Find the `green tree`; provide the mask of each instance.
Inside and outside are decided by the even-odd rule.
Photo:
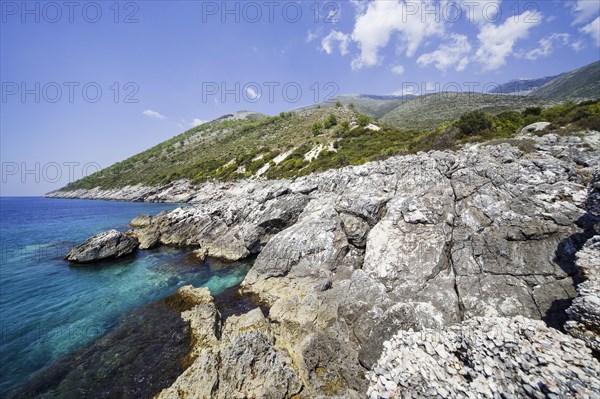
[[[342,106],[342,104],[339,100],[335,102],[337,103],[335,104],[336,108],[341,108]]]
[[[462,115],[457,122],[457,126],[463,136],[471,136],[479,134],[493,127],[493,119],[491,115],[483,111],[475,110]]]
[[[334,114],[329,114],[329,115],[323,124],[323,128],[328,129],[336,125],[337,123],[337,119]]]

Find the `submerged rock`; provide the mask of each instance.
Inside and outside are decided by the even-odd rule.
[[[69,252],[65,259],[75,263],[87,263],[107,259],[116,259],[130,254],[138,248],[139,243],[134,237],[127,235],[116,230],[109,230],[92,237]]]

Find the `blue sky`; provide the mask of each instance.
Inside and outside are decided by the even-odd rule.
[[[69,181],[126,158],[206,120],[243,109],[272,114],[325,99],[335,93],[402,94],[416,85],[425,90],[448,87],[451,82],[467,91],[477,81],[476,91],[485,85],[521,78],[555,75],[600,59],[600,4],[599,0],[575,1],[407,1],[395,0],[327,2],[261,1],[206,1],[72,2],[3,1],[0,42],[2,93],[0,127],[1,131],[2,195],[39,195],[62,186]]]

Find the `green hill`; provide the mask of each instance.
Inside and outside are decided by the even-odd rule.
[[[528,107],[544,106],[548,102],[534,97],[497,94],[489,94],[450,92],[425,95],[417,97],[409,101],[404,102],[384,115],[380,120],[384,123],[405,129],[414,129],[423,130],[432,129],[444,123],[454,120],[464,113],[475,110],[480,110],[491,113],[497,113],[508,110],[522,110]]]
[[[532,95],[547,99],[592,99],[600,97],[600,61],[598,61],[570,72],[564,73],[533,92]]]

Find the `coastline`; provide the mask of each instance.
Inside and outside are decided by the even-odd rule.
[[[239,288],[243,294],[250,295],[267,308],[268,313],[251,310],[229,321],[220,319],[212,299],[203,294],[198,306],[186,310],[197,343],[195,360],[160,397],[173,398],[179,394],[223,398],[242,391],[258,397],[362,397],[367,392],[394,394],[397,382],[379,385],[381,373],[382,354],[396,333],[404,331],[443,331],[454,326],[524,325],[542,337],[546,330],[542,321],[560,331],[571,316],[569,306],[577,294],[577,252],[598,233],[600,215],[595,213],[599,151],[588,143],[598,142],[599,132],[588,132],[580,136],[522,136],[511,143],[467,146],[456,152],[434,151],[332,170],[291,180],[210,183],[196,188],[186,182],[172,183],[168,188],[78,191],[71,196],[141,199],[152,202],[177,198],[193,205],[156,216],[137,217],[131,234],[139,240],[141,249],[165,245],[197,247],[196,254],[234,261],[257,255],[256,261]],[[576,347],[586,364],[581,371],[587,375],[600,367],[582,339],[573,344],[566,334],[559,333],[566,343],[556,353]],[[564,394],[570,389],[567,382],[557,388]],[[206,387],[197,385],[200,380],[211,381]],[[518,146],[518,140],[527,140],[528,146]]]

